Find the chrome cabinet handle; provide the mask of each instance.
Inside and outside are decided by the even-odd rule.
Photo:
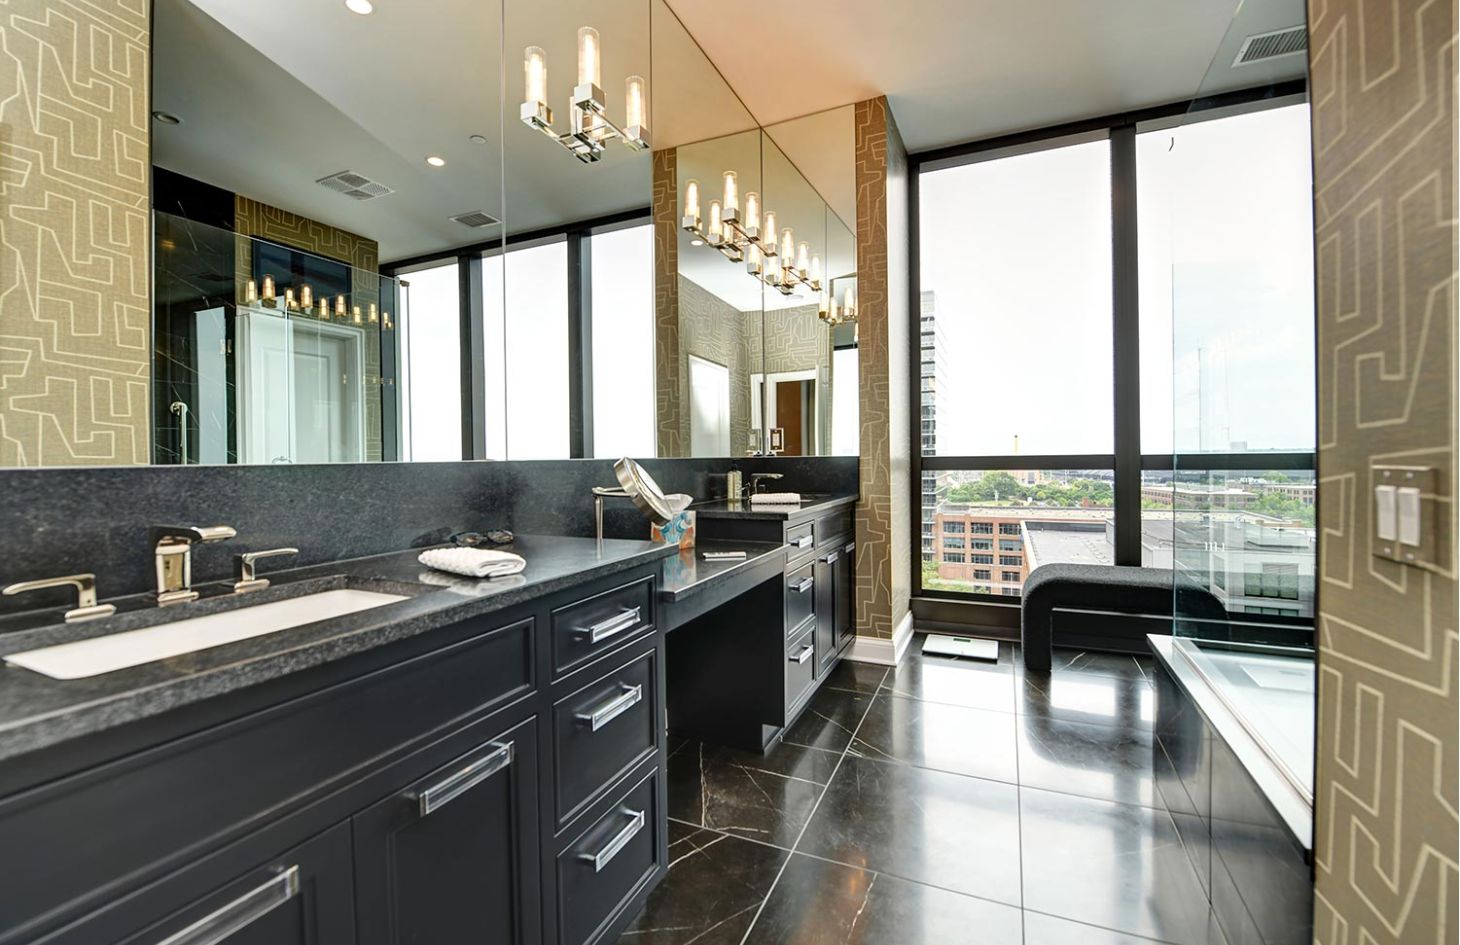
[[[814,577],[806,577],[791,586],[792,590],[797,593],[803,593],[812,588],[814,584]]]
[[[157,943],[157,945],[218,945],[266,914],[294,897],[300,890],[299,866],[292,865],[264,883]]]
[[[588,712],[578,713],[576,717],[578,721],[588,724],[592,733],[597,731],[641,701],[643,697],[643,686],[638,684],[632,685],[622,684],[621,693]]]
[[[641,810],[632,812],[624,811],[630,818],[630,822],[618,833],[596,854],[581,854],[581,859],[593,863],[594,873],[601,872],[632,839],[642,830],[646,823],[646,812]]]
[[[797,538],[794,543],[794,546],[798,548],[803,548],[808,547],[812,544],[814,539],[812,535],[805,535]]]
[[[811,644],[805,644],[797,654],[796,656],[790,658],[790,661],[799,664],[804,664],[810,658],[814,651],[814,646]]]
[[[495,750],[464,765],[435,784],[418,792],[417,801],[420,816],[424,817],[439,809],[510,765],[514,756],[514,742],[495,743]]]
[[[836,562],[840,555],[840,551],[833,551],[827,555],[822,559],[822,563],[827,564],[831,564]]]
[[[589,638],[590,643],[597,644],[635,626],[640,623],[642,608],[637,606],[625,610],[615,616],[585,628],[580,628],[578,632]]]
[[[846,544],[843,550],[845,553],[850,554],[854,552],[855,546],[855,542]]]

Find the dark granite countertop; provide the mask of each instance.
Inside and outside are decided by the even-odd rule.
[[[668,601],[680,601],[717,585],[754,567],[769,555],[784,555],[788,546],[780,543],[709,539],[700,539],[695,547],[665,559],[661,566],[660,599]],[[703,552],[745,551],[745,559],[719,560],[707,560],[702,557]]]
[[[118,614],[101,620],[58,626],[59,612],[23,615],[0,622],[0,655],[150,626],[163,620],[216,612],[298,595],[302,583],[311,591],[347,587],[406,595],[407,600],[97,676],[65,681],[0,662],[0,759],[9,758],[289,674],[531,600],[589,580],[647,564],[675,554],[675,547],[643,541],[606,540],[600,553],[593,539],[520,535],[510,549],[527,559],[527,569],[519,575],[479,580],[460,578],[425,568],[416,559],[420,549],[270,573],[271,588],[237,597],[225,583],[198,587],[209,597],[167,612],[145,603],[145,597],[118,600]]]
[[[689,506],[700,518],[715,519],[785,520],[817,517],[836,508],[856,504],[857,496],[853,494],[803,494],[800,504],[794,505],[753,507],[749,501],[736,501],[724,499],[711,500]]]

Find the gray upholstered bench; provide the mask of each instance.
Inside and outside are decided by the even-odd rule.
[[[1037,567],[1026,580],[1023,590],[1021,622],[1022,651],[1026,670],[1049,672],[1052,660],[1052,624],[1054,610],[1061,608],[1074,608],[1137,615],[1171,615],[1173,611],[1173,573],[1168,569],[1140,567],[1051,563]],[[1199,610],[1207,617],[1226,616],[1220,603],[1208,593],[1183,586],[1183,610]]]

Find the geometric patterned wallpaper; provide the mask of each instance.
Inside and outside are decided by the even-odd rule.
[[[1315,847],[1316,893],[1314,941],[1325,945],[1453,945],[1460,936],[1457,725],[1456,416],[1456,19],[1452,0],[1309,0],[1317,278],[1321,567],[1318,595],[1319,672]],[[1420,569],[1373,557],[1371,464],[1375,463],[1432,466],[1439,470],[1437,490],[1424,504],[1441,537],[1437,563]]]
[[[652,192],[651,203],[654,227],[655,309],[655,402],[656,455],[660,457],[682,457],[688,454],[688,416],[681,406],[684,402],[683,384],[687,383],[680,353],[680,281],[678,263],[679,222],[678,217],[677,148],[652,151]]]
[[[907,207],[907,157],[885,96],[854,105],[854,139],[857,213],[856,228],[860,432],[859,451],[860,501],[856,507],[856,630],[859,635],[889,638],[908,613],[911,565],[909,383],[907,353],[909,349],[907,273],[910,259]]]
[[[149,462],[150,282],[149,150],[149,0],[10,0],[0,4],[0,467],[141,464]]]

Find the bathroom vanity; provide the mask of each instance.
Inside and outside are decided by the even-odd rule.
[[[169,945],[461,941],[574,945],[612,941],[667,869],[666,706],[696,730],[702,711],[732,687],[758,696],[732,704],[740,730],[775,734],[793,719],[847,641],[817,620],[839,612],[817,589],[852,499],[781,515],[716,518],[700,550],[741,548],[743,561],[715,562],[649,542],[520,536],[514,549],[530,562],[522,575],[479,581],[428,572],[406,551],[277,574],[267,591],[210,596],[176,609],[209,614],[338,590],[397,595],[379,607],[103,674],[61,680],[6,662],[0,675],[0,945],[35,942]],[[15,629],[0,635],[0,657],[157,622],[160,608],[126,602],[106,620]],[[723,682],[696,698],[704,674],[687,668],[736,622],[760,640],[739,662],[702,668]]]

